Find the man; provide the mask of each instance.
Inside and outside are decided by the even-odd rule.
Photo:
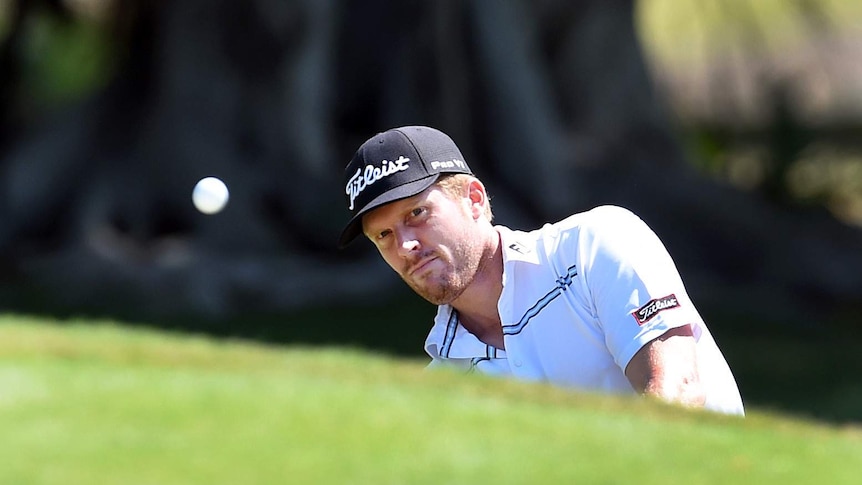
[[[408,126],[377,134],[360,147],[344,172],[350,220],[338,243],[342,248],[362,233],[375,245],[383,258],[413,290],[439,308],[425,347],[434,365],[447,364],[495,375],[506,375],[593,391],[625,393],[637,392],[677,403],[732,414],[744,414],[742,400],[729,367],[686,292],[673,261],[655,234],[637,216],[622,208],[605,205],[527,233],[493,225],[489,198],[483,183],[474,176],[454,142],[445,134],[430,127]]]

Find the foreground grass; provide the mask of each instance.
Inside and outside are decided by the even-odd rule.
[[[742,480],[753,483],[855,483],[862,464],[862,433],[750,411],[745,420],[682,410],[642,400],[581,395],[548,387],[422,370],[422,364],[345,349],[283,348],[137,330],[101,323],[53,323],[48,321],[7,317],[0,320],[0,483],[44,484],[467,483],[595,483],[722,483]]]

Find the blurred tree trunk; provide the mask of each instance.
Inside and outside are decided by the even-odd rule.
[[[735,315],[802,322],[856,305],[862,282],[862,236],[823,213],[796,213],[699,177],[686,162],[649,78],[634,27],[634,2],[622,0],[535,1],[459,0],[386,2],[376,1],[179,0],[172,2],[117,2],[118,41],[126,48],[121,70],[107,90],[32,129],[2,155],[2,246],[7,288],[0,296],[9,308],[22,304],[13,284],[64,309],[155,319],[187,314],[224,318],[251,312],[276,313],[315,303],[382,301],[389,290],[403,285],[365,244],[337,254],[333,246],[345,217],[340,186],[341,170],[358,145],[372,133],[401,124],[430,124],[450,133],[491,190],[500,223],[526,228],[604,203],[622,204],[640,214],[664,239],[697,301],[705,307]],[[195,213],[188,196],[196,180],[209,174],[222,177],[233,191],[225,212],[209,217]]]

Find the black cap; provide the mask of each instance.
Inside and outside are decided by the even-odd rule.
[[[447,134],[433,128],[421,126],[406,126],[379,133],[362,144],[346,168],[344,174],[345,192],[351,217],[339,240],[339,248],[345,247],[361,233],[361,216],[369,211],[384,204],[416,195],[430,186],[444,173],[472,173],[455,143]]]

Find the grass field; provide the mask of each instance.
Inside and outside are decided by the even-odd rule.
[[[423,363],[344,348],[274,346],[144,330],[103,322],[64,322],[9,316],[0,319],[0,484],[70,484],[477,483],[828,483],[857,483],[862,464],[862,430],[797,420],[749,408],[745,420],[686,410],[641,399],[625,399],[579,394],[543,386],[423,370]]]

